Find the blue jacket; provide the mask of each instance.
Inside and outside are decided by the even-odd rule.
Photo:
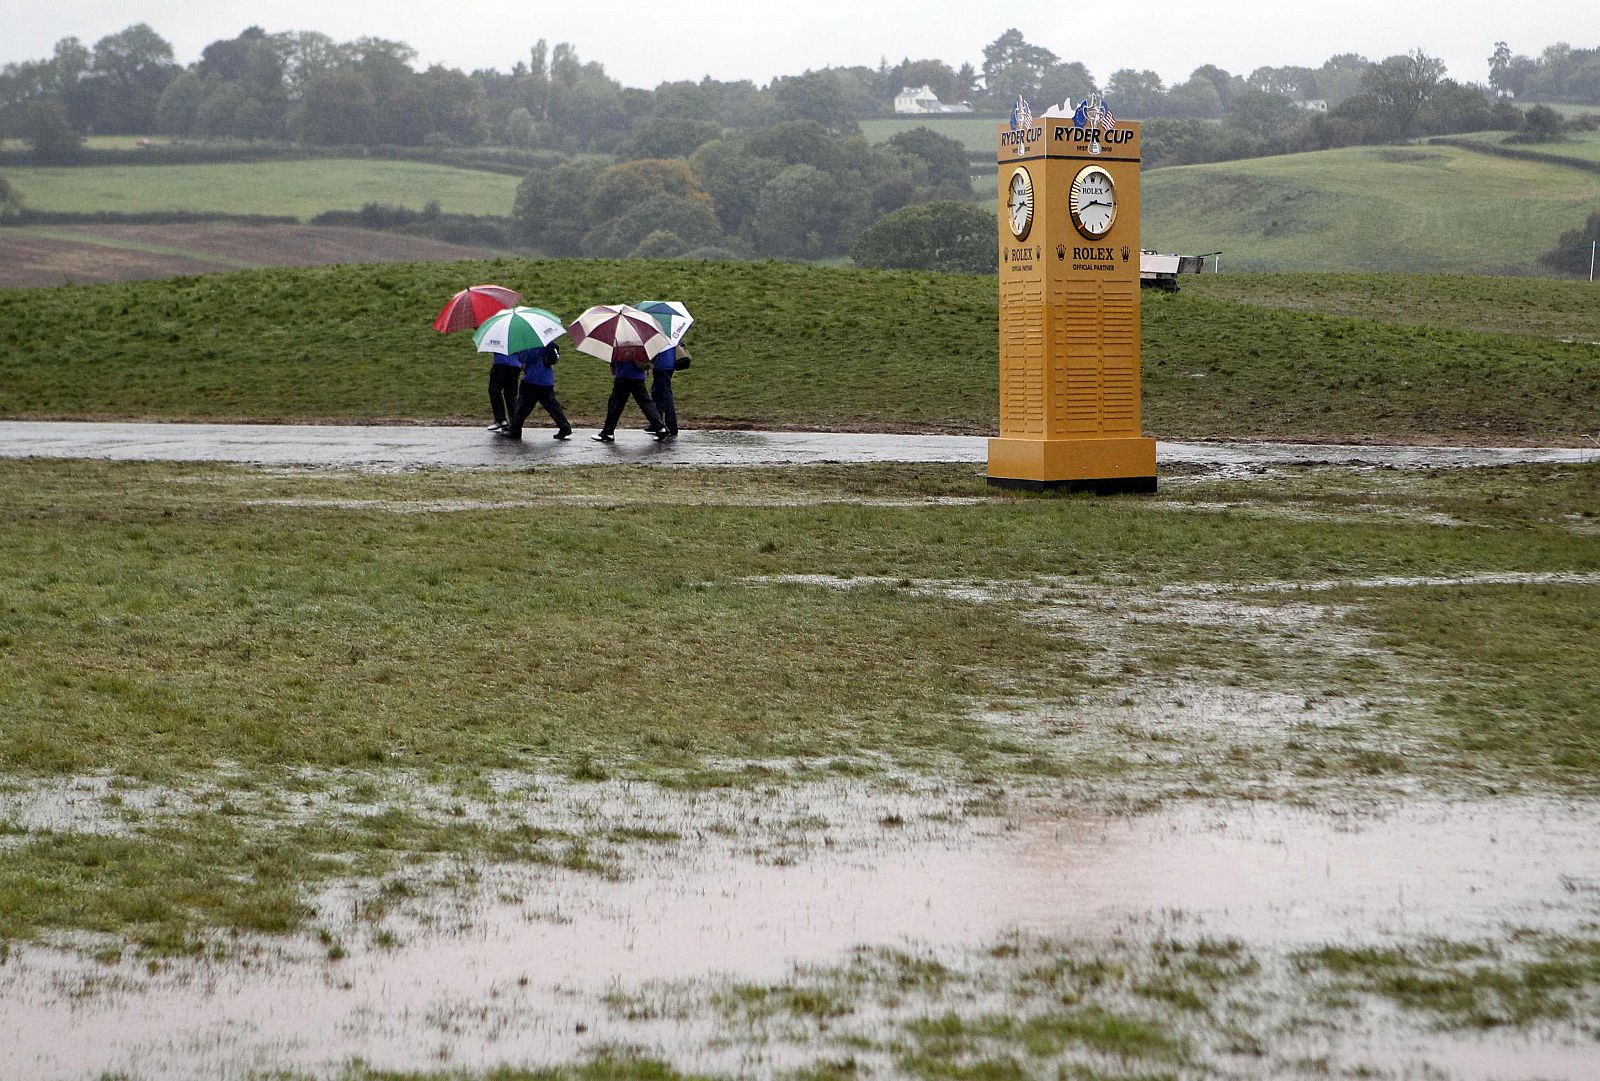
[[[551,366],[560,359],[557,346],[550,345],[522,351],[514,355],[521,362],[523,369],[522,381],[533,385],[554,387],[555,383],[555,374]]]
[[[517,358],[521,355],[509,355],[497,352],[492,354],[493,358],[493,364],[498,365],[516,367],[520,368],[523,362]]]
[[[653,370],[670,372],[675,369],[676,347],[670,347],[664,350],[655,357],[653,363]]]
[[[614,378],[636,381],[643,381],[645,377],[645,369],[630,361],[612,361],[611,366]]]

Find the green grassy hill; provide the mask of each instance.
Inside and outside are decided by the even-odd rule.
[[[28,167],[6,169],[6,175],[31,210],[85,212],[187,211],[205,213],[288,215],[304,220],[326,210],[356,210],[370,202],[420,209],[432,199],[447,213],[508,215],[514,200],[518,177],[423,163],[369,159],[316,160],[162,166]]]
[[[473,282],[500,281],[569,319],[589,304],[656,297],[684,300],[699,319],[690,339],[699,363],[678,381],[685,427],[737,426],[989,432],[997,416],[996,295],[993,277],[854,271],[774,264],[509,260],[279,269],[125,284],[0,291],[0,417],[375,421],[398,419],[469,421],[484,413],[486,363],[466,335],[439,336],[428,324],[450,293]],[[1504,442],[1580,442],[1595,433],[1600,387],[1600,348],[1530,332],[1527,318],[1470,331],[1426,324],[1436,295],[1456,286],[1394,290],[1371,278],[1344,293],[1414,297],[1400,312],[1370,303],[1364,318],[1267,307],[1199,289],[1172,296],[1147,294],[1144,307],[1145,427],[1165,437],[1246,437]],[[1523,282],[1521,308],[1551,309],[1565,336],[1600,341],[1600,309],[1571,295],[1587,283]],[[601,362],[570,350],[560,369],[561,395],[581,423],[599,419],[610,377]],[[1468,281],[1460,286],[1468,307],[1478,298]]]
[[[1222,250],[1223,271],[1297,268],[1456,273],[1539,273],[1538,254],[1554,246],[1562,232],[1578,226],[1600,201],[1600,174],[1557,164],[1505,159],[1444,146],[1354,148],[1149,171],[1143,179],[1143,244],[1168,251],[1200,252]]]

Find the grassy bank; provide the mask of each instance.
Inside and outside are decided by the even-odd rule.
[[[700,320],[690,337],[700,364],[678,381],[686,425],[988,432],[996,425],[996,302],[992,278],[837,270],[777,264],[500,261],[288,269],[116,285],[0,292],[0,417],[286,420],[472,420],[483,414],[483,362],[464,335],[440,337],[427,326],[445,297],[474,281],[501,281],[569,319],[591,303],[669,296],[686,302]],[[1552,326],[1590,335],[1596,319],[1569,283],[1518,282],[1519,305],[1487,305],[1462,329],[1428,325],[1442,295],[1459,296],[1446,311],[1472,308],[1488,287],[1466,280],[1348,279],[1344,290],[1382,299],[1340,315],[1259,306],[1225,275],[1176,296],[1148,296],[1144,305],[1145,428],[1165,436],[1571,443],[1593,434],[1600,391],[1600,357],[1593,346],[1549,340]],[[598,361],[572,352],[560,370],[562,399],[582,422],[598,421],[610,376]],[[1286,288],[1268,283],[1266,304],[1285,303]],[[1310,289],[1291,300],[1320,304]]]

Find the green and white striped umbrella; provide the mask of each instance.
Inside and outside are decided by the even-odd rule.
[[[486,319],[473,335],[478,351],[511,354],[549,344],[566,331],[561,318],[546,310],[527,306],[518,306],[498,312]]]
[[[657,301],[641,301],[633,307],[652,316],[660,325],[674,347],[680,343],[684,334],[694,323],[694,318],[682,303],[675,301]]]

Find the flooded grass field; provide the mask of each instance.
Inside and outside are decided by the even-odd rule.
[[[822,465],[801,468],[359,472],[168,463],[0,462],[0,1021],[0,1077],[165,1078],[1586,1078],[1600,1069],[1600,467],[1586,462],[1442,469],[1187,466],[1150,498],[1035,497],[990,491],[973,465]]]

